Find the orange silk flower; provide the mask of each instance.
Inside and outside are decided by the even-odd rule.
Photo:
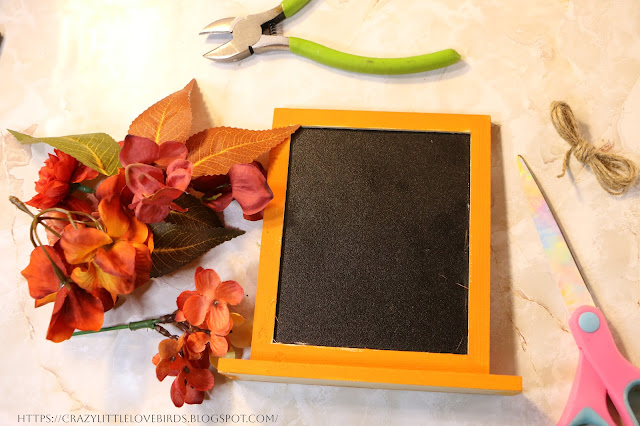
[[[213,350],[216,345],[216,335],[223,336],[229,333],[232,325],[228,305],[236,305],[242,301],[244,292],[241,286],[236,281],[229,281],[221,282],[220,278],[214,270],[198,267],[195,274],[195,281],[196,291],[185,291],[180,294],[177,300],[178,310],[175,321],[187,321],[191,324],[211,331],[211,345]]]
[[[146,225],[140,222],[128,212],[121,202],[119,193],[104,194],[98,193],[103,196],[98,207],[101,222],[105,225],[106,232],[94,228],[82,227],[74,228],[68,224],[63,232],[60,243],[68,264],[79,265],[72,270],[71,277],[78,285],[88,291],[98,288],[105,288],[115,300],[118,294],[128,294],[135,288],[148,281],[151,265],[151,252],[153,248],[152,235]]]

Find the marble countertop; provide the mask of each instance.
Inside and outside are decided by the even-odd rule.
[[[169,398],[170,381],[157,382],[151,361],[161,337],[157,333],[121,331],[54,344],[44,339],[52,308],[35,309],[20,271],[29,262],[28,218],[5,202],[0,210],[0,239],[2,272],[0,307],[3,337],[0,424],[16,424],[24,414],[277,414],[277,425],[553,425],[561,414],[572,383],[578,352],[567,326],[567,314],[550,272],[522,193],[515,160],[518,153],[527,156],[558,213],[597,302],[606,315],[620,349],[631,362],[640,366],[640,187],[623,196],[611,197],[600,188],[590,171],[573,160],[570,175],[558,178],[567,144],[558,137],[549,120],[548,105],[556,99],[570,103],[588,140],[613,142],[615,150],[640,161],[640,5],[632,0],[541,0],[534,3],[509,1],[315,0],[284,25],[285,34],[303,37],[341,50],[369,56],[410,56],[452,47],[460,52],[464,61],[444,70],[399,77],[366,76],[335,70],[285,52],[258,55],[238,63],[218,64],[201,57],[223,39],[197,35],[201,28],[217,18],[263,11],[276,5],[278,0],[87,1],[0,1],[0,31],[5,37],[0,50],[0,192],[4,201],[11,194],[27,200],[34,194],[34,181],[49,147],[19,145],[5,129],[16,129],[42,137],[103,131],[121,141],[131,121],[151,104],[197,78],[194,101],[200,111],[193,126],[200,128],[221,125],[258,129],[271,128],[274,107],[286,107],[484,114],[492,116],[492,292],[491,373],[523,375],[523,394],[509,397],[243,382],[219,379],[205,404],[175,409]],[[216,269],[223,279],[236,279],[254,297],[262,223],[244,221],[237,204],[226,211],[226,221],[247,233],[210,251],[199,264]],[[194,264],[127,296],[127,304],[107,314],[106,325],[172,312],[177,294],[193,285]],[[241,308],[249,315],[253,309],[249,302]]]

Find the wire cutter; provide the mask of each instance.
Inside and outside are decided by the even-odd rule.
[[[578,426],[582,425],[611,426],[616,425],[607,408],[607,396],[612,401],[624,426],[639,426],[637,412],[632,408],[631,393],[640,391],[640,369],[634,366],[621,355],[617,348],[602,312],[596,307],[560,229],[535,176],[531,172],[524,158],[518,156],[518,164],[525,192],[535,224],[550,264],[552,274],[557,282],[563,299],[571,315],[569,322],[570,328],[580,353],[577,371],[566,407],[559,421],[558,426]]]
[[[238,61],[248,57],[255,53],[284,50],[289,50],[293,53],[332,67],[348,71],[370,74],[381,74],[385,75],[417,73],[445,67],[458,62],[461,57],[454,49],[447,49],[429,54],[400,58],[373,58],[354,55],[338,51],[310,41],[294,37],[285,37],[279,34],[278,24],[296,13],[311,0],[284,0],[281,4],[272,9],[262,13],[240,17],[230,17],[213,22],[203,29],[200,34],[232,34],[232,40],[208,52],[204,56],[215,61],[226,62]]]

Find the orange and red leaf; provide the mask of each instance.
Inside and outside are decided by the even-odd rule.
[[[170,95],[161,100],[149,108],[137,117],[130,126],[128,133],[134,135],[148,138],[158,144],[168,141],[186,142],[191,128],[192,116],[190,101],[190,94],[195,84],[195,80],[191,80],[185,88]]]
[[[190,137],[186,143],[189,153],[187,159],[193,163],[193,177],[208,175],[217,175],[226,174],[233,164],[250,163],[260,155],[281,143],[299,128],[299,126],[291,126],[269,130],[260,131],[223,127],[218,127],[205,130]]]

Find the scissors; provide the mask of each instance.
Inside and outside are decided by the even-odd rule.
[[[348,71],[370,74],[406,74],[422,72],[449,66],[459,61],[461,57],[454,49],[447,49],[423,55],[399,58],[373,58],[354,55],[338,51],[310,41],[294,37],[285,37],[279,34],[278,24],[296,13],[311,0],[284,0],[279,6],[262,13],[240,17],[231,17],[215,21],[203,29],[200,34],[232,34],[233,39],[208,52],[204,56],[215,61],[226,62],[238,61],[257,53],[282,50],[289,50],[293,53],[332,67]]]
[[[638,419],[631,408],[630,395],[633,388],[640,387],[640,370],[634,366],[621,355],[616,346],[602,312],[596,307],[555,218],[537,181],[523,157],[518,156],[518,165],[525,192],[535,224],[550,264],[552,274],[556,280],[570,315],[569,325],[575,341],[580,351],[580,355],[576,374],[567,404],[558,424],[560,426],[574,426],[590,424],[598,426],[616,425],[607,408],[607,395],[611,399],[622,421],[625,426],[639,426]]]

